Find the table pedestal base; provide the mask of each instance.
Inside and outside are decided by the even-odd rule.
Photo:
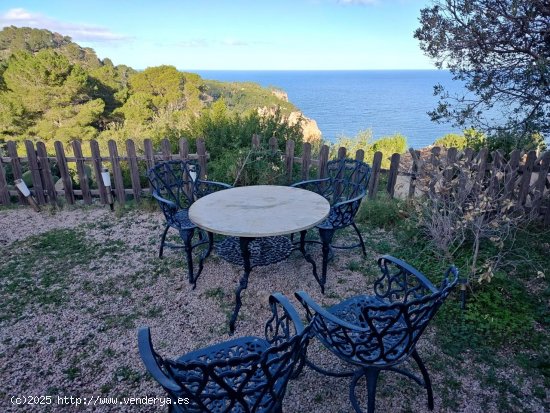
[[[289,238],[282,236],[255,238],[251,237],[229,237],[220,243],[216,248],[218,255],[228,261],[234,264],[243,266],[244,272],[235,291],[235,307],[229,323],[230,334],[234,333],[236,321],[242,304],[241,295],[242,291],[247,288],[249,275],[253,267],[269,265],[285,260],[294,250],[299,249],[304,257],[313,267],[313,273],[317,281],[324,287],[324,283],[318,276],[316,269],[316,265],[312,258],[306,253],[305,246],[305,242],[306,230],[300,232],[300,243],[298,247],[294,247],[291,240]]]

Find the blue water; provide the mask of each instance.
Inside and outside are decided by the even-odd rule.
[[[307,116],[316,120],[324,139],[334,142],[339,136],[355,136],[359,131],[371,129],[375,139],[396,133],[400,133],[406,137],[408,145],[417,148],[426,146],[447,133],[461,131],[448,124],[438,124],[431,121],[427,113],[435,108],[438,98],[433,96],[433,86],[440,83],[451,90],[458,90],[462,85],[452,81],[450,74],[446,71],[428,70],[414,70],[398,71],[393,71],[197,71],[203,78],[224,81],[252,81],[264,86],[274,86],[287,91],[289,100]]]

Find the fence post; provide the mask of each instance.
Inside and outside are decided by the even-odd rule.
[[[454,168],[453,166],[456,161],[457,155],[457,149],[453,147],[447,149],[447,162],[446,169],[444,173],[444,176],[446,181],[450,181],[452,178],[454,174]]]
[[[540,165],[538,174],[538,178],[535,184],[535,189],[533,203],[533,210],[537,215],[540,211],[542,204],[543,204],[544,194],[548,174],[550,170],[550,150],[542,154],[539,165]]]
[[[108,141],[108,145],[111,164],[115,187],[116,200],[123,206],[125,205],[125,193],[123,180],[122,173],[120,165],[120,160],[117,146],[115,141],[112,139]]]
[[[147,169],[148,171],[155,166],[155,161],[153,148],[151,139],[145,139],[144,142],[144,149],[146,161]],[[152,193],[153,189],[150,181],[149,180],[149,185],[150,193]]]
[[[25,143],[29,168],[33,185],[33,191],[36,198],[38,204],[42,205],[46,203],[42,181],[42,179],[36,153],[33,142],[29,140],[26,140]]]
[[[486,148],[482,148],[479,152],[477,156],[478,168],[478,173],[475,180],[475,185],[481,185],[484,179],[486,172],[487,167],[487,163],[488,149]]]
[[[536,152],[532,150],[528,152],[521,179],[520,188],[518,196],[518,204],[522,206],[525,205],[530,185],[530,181],[535,162],[537,157]]]
[[[287,182],[290,183],[292,179],[292,172],[294,160],[295,144],[296,143],[292,140],[288,140],[286,143],[285,164],[287,176]]]
[[[467,162],[471,162],[474,156],[474,150],[471,148],[466,148],[463,150],[463,154],[464,158]]]
[[[9,205],[10,203],[10,196],[7,184],[5,172],[1,157],[0,158],[0,204],[3,205]]]
[[[167,139],[163,139],[161,142],[161,150],[163,157],[164,160],[167,161],[171,160],[171,148],[170,141]]]
[[[37,142],[36,146],[37,152],[38,161],[40,166],[40,170],[42,181],[47,192],[48,202],[52,201],[55,203],[57,199],[57,194],[55,188],[55,182],[53,182],[53,178],[50,167],[46,147],[43,142]]]
[[[400,159],[400,154],[394,153],[391,158],[390,169],[388,175],[387,191],[392,198],[394,197],[395,185],[397,180],[398,170]]]
[[[371,200],[375,198],[378,190],[379,181],[381,169],[382,157],[383,157],[382,153],[379,151],[374,154],[372,167],[370,181],[369,180],[368,196]]]
[[[521,156],[521,152],[518,148],[510,154],[510,159],[507,164],[505,168],[505,188],[506,196],[510,199],[514,200],[514,192],[519,168],[519,164]]]
[[[196,144],[197,144],[197,148],[198,162],[201,170],[200,177],[202,179],[204,179],[207,174],[207,156],[205,143],[204,139],[198,138]]]
[[[76,161],[77,173],[79,177],[80,185],[82,192],[83,199],[86,204],[92,204],[92,199],[88,182],[88,178],[85,172],[84,163],[80,141],[76,140],[72,142],[74,157],[75,155]]]
[[[337,158],[338,159],[342,159],[346,158],[346,149],[345,147],[341,147],[338,149]]]
[[[303,144],[302,165],[302,180],[308,180],[309,178],[309,174],[311,166],[311,145],[308,141]]]
[[[135,201],[139,203],[141,194],[141,187],[140,180],[139,171],[135,146],[133,140],[127,138],[126,143],[126,150],[128,159],[128,163],[130,171],[131,182],[132,186],[133,194]]]
[[[272,136],[269,140],[269,148],[272,154],[275,154],[278,150],[278,142],[276,137],[274,136]]]
[[[11,157],[12,171],[14,180],[18,179],[22,179],[22,174],[21,163],[17,152],[17,148],[15,142],[11,141],[7,141],[7,146],[8,156]],[[19,202],[23,205],[29,204],[26,199],[18,190],[18,194]]]
[[[90,146],[92,157],[92,163],[94,171],[95,178],[98,186],[100,197],[101,203],[104,204],[108,202],[107,198],[107,194],[105,186],[104,186],[101,174],[102,170],[102,160],[98,143],[95,139],[90,141]]]
[[[183,138],[182,137],[179,141],[179,147],[180,159],[183,160],[187,160],[189,156],[189,147],[187,139]]]
[[[411,155],[412,161],[412,167],[409,186],[408,198],[413,198],[415,194],[417,174],[418,172],[418,164],[420,156],[420,151],[417,151],[410,147],[409,151]]]
[[[63,184],[65,198],[69,204],[75,204],[75,199],[72,183],[69,172],[66,158],[63,146],[60,141],[55,141],[54,145],[55,149],[58,166]]]
[[[328,173],[327,167],[329,151],[329,147],[327,145],[323,145],[320,150],[319,158],[318,171],[318,179],[323,179],[327,177]]]

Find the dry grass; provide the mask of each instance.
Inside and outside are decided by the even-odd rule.
[[[163,356],[174,357],[199,347],[228,339],[227,320],[232,308],[234,293],[240,274],[239,268],[212,256],[207,262],[195,290],[187,283],[183,259],[177,250],[166,250],[164,260],[157,259],[158,242],[163,220],[159,213],[134,210],[117,216],[102,208],[83,208],[36,214],[28,209],[0,210],[0,269],[10,273],[0,273],[0,298],[7,303],[0,320],[0,411],[56,412],[62,409],[58,406],[26,406],[22,408],[10,404],[10,397],[17,395],[37,396],[122,397],[164,396],[162,390],[146,373],[138,355],[136,333],[138,326],[150,325],[155,346]],[[268,317],[267,299],[270,292],[281,291],[297,306],[293,291],[304,289],[324,305],[370,290],[372,269],[375,258],[384,251],[369,250],[367,259],[363,260],[358,251],[339,251],[336,260],[330,264],[326,297],[321,296],[310,267],[296,252],[284,263],[254,269],[247,289],[243,295],[243,304],[235,335],[263,335],[263,323]],[[518,395],[486,385],[485,377],[490,367],[464,353],[462,362],[443,354],[436,344],[436,332],[433,326],[419,343],[419,351],[432,375],[435,397],[436,412],[500,412],[504,401],[515,411],[544,412],[543,404],[530,393],[536,384],[506,366],[491,372],[496,380],[515,385]],[[290,383],[284,405],[285,412],[350,412],[347,379],[327,378],[306,369],[300,378]],[[391,373],[383,373],[377,396],[377,412],[427,411],[425,392],[419,386]],[[167,408],[136,406],[102,406],[80,410],[104,412],[165,411]],[[325,363],[338,364],[329,360],[329,354],[313,345],[311,355]],[[381,231],[377,236],[392,239],[389,235]]]

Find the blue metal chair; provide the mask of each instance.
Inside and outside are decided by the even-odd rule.
[[[198,231],[199,239],[194,245],[192,241],[197,227],[189,220],[188,209],[195,200],[210,193],[232,187],[224,183],[207,181],[200,179],[200,166],[194,161],[173,160],[160,163],[156,165],[148,171],[148,178],[153,189],[152,196],[157,200],[166,220],[165,228],[161,237],[159,252],[159,257],[162,258],[165,246],[184,249],[187,261],[189,282],[195,287],[198,278],[202,270],[204,259],[210,254],[213,244],[213,235],[209,232],[207,240],[202,230]],[[195,248],[208,243],[207,251],[200,257],[198,271],[194,274],[192,253]],[[173,244],[166,242],[166,235],[170,228],[177,229],[184,245]]]
[[[304,327],[296,311],[285,296],[276,292],[269,299],[272,315],[265,325],[265,339],[257,337],[242,337],[189,353],[174,360],[164,359],[155,352],[151,343],[150,330],[146,327],[139,330],[138,337],[139,350],[143,362],[149,372],[168,394],[173,402],[170,406],[170,412],[214,412],[218,413],[241,412],[282,412],[282,402],[289,379],[297,373],[303,359],[309,336],[308,329]]]
[[[325,221],[317,225],[321,241],[323,258],[322,263],[322,274],[319,278],[315,269],[314,274],[321,288],[323,295],[326,281],[327,266],[331,256],[331,248],[342,248],[346,249],[361,246],[364,256],[366,251],[362,236],[354,221],[355,216],[363,199],[366,195],[371,169],[369,165],[360,161],[344,158],[327,162],[327,177],[322,179],[309,180],[296,183],[292,186],[316,192],[326,198],[331,206],[329,214]],[[348,226],[353,227],[359,239],[359,243],[347,246],[341,246],[331,245],[336,230],[341,229]],[[305,233],[303,232],[301,242],[304,242]]]
[[[312,334],[329,350],[338,357],[352,366],[352,371],[338,372],[326,370],[314,364],[310,359],[306,357],[306,365],[323,374],[338,377],[352,377],[350,388],[350,400],[355,412],[361,412],[355,393],[355,388],[360,378],[367,377],[368,413],[374,413],[376,386],[379,373],[383,370],[394,371],[412,379],[427,389],[429,410],[433,410],[433,394],[429,374],[416,350],[416,344],[423,332],[458,280],[458,270],[452,265],[447,271],[441,284],[438,289],[420,272],[408,264],[390,256],[383,256],[377,261],[383,275],[374,283],[375,296],[364,295],[351,298],[326,309],[318,305],[304,292],[297,292],[296,296],[301,303],[305,307]],[[410,356],[419,367],[422,378],[396,366],[406,361]]]

